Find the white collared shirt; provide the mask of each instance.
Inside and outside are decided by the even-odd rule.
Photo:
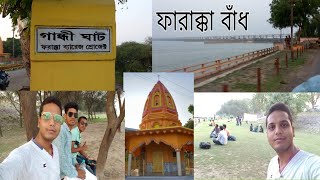
[[[52,144],[53,152],[53,157],[44,149],[39,147],[31,140],[30,141],[19,147],[13,150],[9,155],[0,165],[0,180],[23,180],[27,179],[42,180],[60,180],[59,154],[56,146]]]
[[[279,167],[278,156],[273,157],[270,162],[268,167],[267,178],[268,179],[289,179],[310,180],[320,180],[320,157],[310,153],[300,150],[289,162],[282,171],[280,174]]]

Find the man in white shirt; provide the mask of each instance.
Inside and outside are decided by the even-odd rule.
[[[223,126],[218,127],[220,128],[220,131],[217,138],[212,140],[214,141],[213,142],[218,145],[223,145],[227,144],[228,138],[226,131],[225,131]]]
[[[293,119],[291,113],[289,109],[285,104],[281,103],[275,103],[270,109],[268,113],[266,121],[267,131],[267,135],[270,146],[276,151],[277,155],[273,158],[271,160],[268,167],[267,179],[302,179],[304,180],[308,179],[312,180],[316,179],[320,179],[320,157],[306,152],[300,149],[293,144],[294,130],[292,123]]]
[[[38,122],[38,126],[39,130],[37,136],[28,142],[12,151],[9,155],[0,165],[0,180],[17,180],[32,179],[36,180],[40,179],[49,180],[60,180],[59,154],[56,146],[51,143],[59,134],[61,125],[63,121],[61,105],[60,101],[54,97],[47,97],[42,103],[40,107]]]

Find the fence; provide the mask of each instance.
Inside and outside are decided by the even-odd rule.
[[[194,72],[195,80],[210,76],[221,73],[221,72],[225,72],[234,68],[242,64],[243,64],[259,59],[275,52],[278,51],[278,47],[271,47],[273,48],[268,48],[251,52],[236,56],[220,60],[217,60],[205,63],[199,64],[194,65],[178,69],[176,69],[170,72]]]
[[[0,61],[0,70],[8,70],[12,69],[21,68],[23,67],[23,62],[21,58],[9,58],[7,59],[2,59],[2,61]]]

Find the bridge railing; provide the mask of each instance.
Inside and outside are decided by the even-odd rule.
[[[255,51],[232,57],[223,59],[200,64],[198,64],[186,67],[173,70],[170,72],[194,72],[195,80],[208,76],[209,76],[223,72],[227,71],[240,65],[248,62],[251,61],[261,58],[270,54],[277,51],[279,49],[276,47],[270,47],[272,48],[267,48],[260,50]]]

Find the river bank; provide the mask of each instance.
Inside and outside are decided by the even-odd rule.
[[[305,81],[309,78],[317,74],[320,74],[320,51],[319,47],[314,49],[307,49],[303,54],[293,61],[291,61],[290,56],[290,52],[287,50],[281,51],[280,53],[271,55],[263,60],[259,61],[225,76],[208,83],[200,87],[195,87],[195,92],[222,92],[224,86],[228,91],[237,92],[257,92],[257,68],[261,68],[261,92],[288,92],[292,91],[292,89]],[[276,57],[280,59],[280,74],[276,76],[276,71],[274,65]],[[285,61],[286,53],[288,57],[288,68],[286,68]]]

